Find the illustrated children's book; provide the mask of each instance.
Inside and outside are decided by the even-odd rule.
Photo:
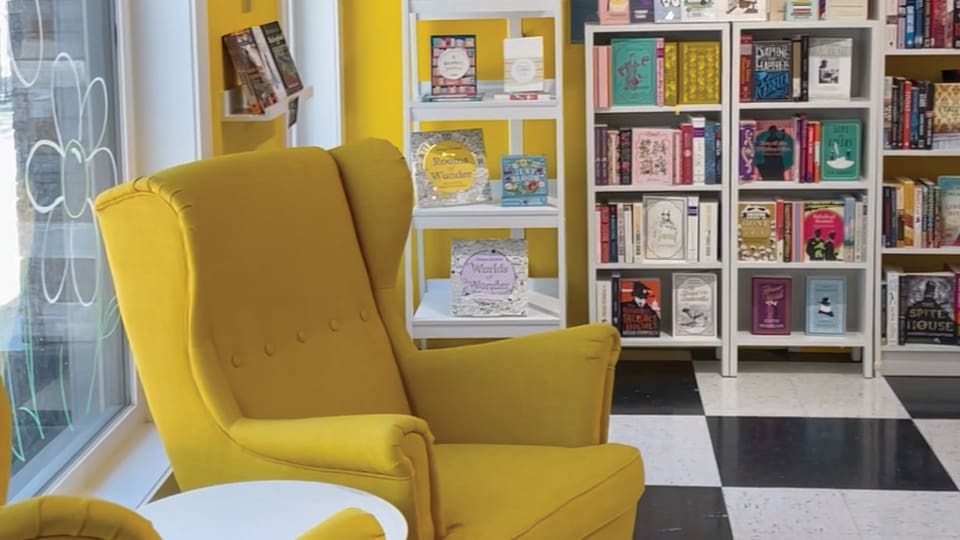
[[[431,94],[423,99],[427,101],[467,101],[479,99],[477,87],[476,58],[477,41],[475,35],[433,35],[431,39]]]
[[[806,304],[805,333],[809,335],[841,335],[845,333],[846,306],[845,291],[845,277],[836,277],[806,276]]]
[[[821,181],[855,181],[860,179],[861,171],[861,135],[862,129],[860,120],[824,120],[821,124],[820,160],[821,164]]]
[[[501,158],[502,177],[502,192],[501,205],[505,207],[520,206],[545,206],[547,202],[546,157],[538,155],[508,155]]]

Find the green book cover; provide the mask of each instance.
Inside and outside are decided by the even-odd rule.
[[[613,105],[656,105],[656,38],[616,38],[611,40],[613,63]]]
[[[824,120],[821,125],[821,181],[855,181],[860,179],[861,171],[861,150],[862,128],[860,120]]]

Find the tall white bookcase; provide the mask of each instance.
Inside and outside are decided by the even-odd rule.
[[[456,122],[458,128],[469,122],[497,120],[506,122],[509,130],[508,153],[524,154],[524,122],[528,120],[551,120],[555,133],[555,163],[548,163],[548,170],[556,172],[549,182],[549,206],[502,208],[499,201],[500,183],[494,180],[491,188],[496,199],[491,203],[439,208],[416,208],[405,252],[406,270],[406,322],[412,337],[419,340],[453,338],[504,338],[564,328],[567,318],[564,201],[563,88],[557,81],[563,81],[564,20],[562,0],[402,0],[403,18],[403,67],[405,82],[403,86],[404,146],[408,161],[412,164],[411,137],[413,132],[445,129],[444,122]],[[491,95],[503,92],[503,80],[478,80],[478,86],[485,99],[475,102],[422,102],[422,96],[429,93],[429,73],[419,70],[421,51],[430,49],[430,35],[420,30],[421,21],[500,19],[506,27],[508,37],[521,37],[523,18],[551,18],[553,23],[555,77],[547,82],[548,91],[557,98],[552,101],[495,101]],[[556,231],[557,275],[530,279],[530,306],[526,317],[452,317],[449,279],[426,276],[424,232],[444,230],[510,230],[511,238],[524,238],[526,229],[551,229]],[[478,55],[502,54],[502,45],[478,41]],[[492,171],[499,169],[500,156],[490,152],[491,144],[486,140],[487,161]]]
[[[597,279],[608,279],[617,271],[624,277],[658,277],[662,285],[662,330],[660,338],[623,338],[623,346],[633,348],[713,348],[726,367],[729,356],[729,317],[724,307],[729,305],[729,259],[723,251],[730,232],[730,221],[723,217],[729,202],[730,182],[724,177],[721,185],[684,185],[662,186],[627,185],[596,185],[594,132],[597,124],[615,127],[676,127],[694,114],[721,122],[721,141],[730,141],[729,114],[731,99],[730,88],[722,78],[731,68],[730,23],[718,23],[605,25],[587,24],[585,34],[586,77],[587,189],[588,286],[590,321],[597,322]],[[720,43],[721,57],[721,102],[717,104],[665,106],[616,106],[600,109],[595,107],[593,90],[597,80],[594,70],[592,51],[595,45],[608,45],[611,39],[620,37],[662,37],[669,41],[715,41]],[[595,204],[626,201],[640,201],[644,194],[698,195],[703,199],[720,201],[720,257],[717,263],[695,263],[680,261],[646,261],[635,263],[601,263],[597,261],[597,244],[599,236],[595,217]],[[716,337],[677,337],[671,324],[672,304],[668,291],[672,290],[672,275],[678,272],[700,272],[717,274],[719,317]],[[730,169],[730,152],[723,151],[721,172]]]

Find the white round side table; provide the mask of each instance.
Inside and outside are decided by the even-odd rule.
[[[137,511],[150,521],[163,540],[208,540],[212,538],[228,538],[234,540],[292,540],[341,510],[350,507],[360,508],[374,515],[385,532],[386,540],[407,540],[407,524],[402,514],[388,502],[374,495],[350,488],[327,483],[292,481],[258,481],[218,485],[184,492],[142,506]]]

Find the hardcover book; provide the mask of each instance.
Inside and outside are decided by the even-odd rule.
[[[248,28],[241,31],[229,34],[223,36],[222,40],[249,103],[249,113],[254,114],[262,114],[269,107],[277,103],[279,99],[271,83],[268,67],[263,63],[263,59],[257,46],[252,29]]]
[[[860,120],[823,120],[821,124],[820,160],[821,164],[820,180],[825,181],[855,181],[860,179],[861,171],[861,154],[862,126]]]
[[[267,42],[279,74],[282,80],[286,90],[286,95],[291,95],[302,90],[303,86],[301,78],[286,41],[281,27],[278,21],[274,21],[261,26],[262,32]]]
[[[846,281],[844,277],[832,277],[806,276],[806,304],[805,333],[809,335],[843,335],[846,330]]]
[[[678,44],[675,42],[665,42],[664,47],[663,70],[663,104],[667,106],[673,106],[678,104],[679,97],[678,93],[679,75]],[[657,0],[658,4],[660,4],[660,0]]]
[[[933,132],[932,141],[934,149],[955,150],[960,150],[960,81],[951,83],[934,83]]]
[[[688,336],[711,337],[717,336],[717,275],[710,273],[677,273],[673,275],[674,286],[673,309],[673,336]]]
[[[776,40],[772,41],[753,41],[754,67],[753,72],[753,101],[767,101],[790,100],[792,96],[791,53],[791,42],[786,40]]]
[[[738,208],[737,234],[738,240],[738,259],[742,261],[777,261],[777,239],[776,204],[772,202],[740,202]]]
[[[598,13],[601,24],[630,24],[630,0],[598,0]]]
[[[612,309],[611,305],[613,301],[613,295],[610,281],[601,279],[596,281],[596,311],[595,320],[599,323],[603,323],[612,324]]]
[[[492,240],[453,240],[451,248],[451,312],[454,316],[473,317],[526,316],[528,304],[528,265],[526,241],[521,239],[496,239]]]
[[[810,37],[808,48],[808,95],[810,100],[849,100],[851,96],[853,38],[832,38]]]
[[[644,259],[649,260],[671,260],[682,261],[686,259],[686,249],[685,245],[687,216],[687,197],[669,197],[644,195],[643,199],[644,209]]]
[[[925,273],[905,274],[900,276],[899,291],[899,344],[915,343],[956,344],[955,303],[955,276],[950,272]]]
[[[758,335],[789,335],[791,327],[790,312],[792,279],[788,276],[752,276],[751,281],[752,291],[751,334]]]
[[[754,147],[754,178],[761,180],[774,180],[789,181],[793,180],[792,171],[797,151],[792,121],[757,121],[756,136]]]
[[[793,21],[804,21],[817,20],[819,17],[819,0],[786,0],[784,14],[786,20]]]
[[[444,100],[469,100],[478,99],[476,63],[476,35],[433,35],[431,39],[431,94],[428,99],[433,101]]]
[[[942,246],[960,246],[960,176],[939,176],[937,182],[940,190],[940,217],[942,232]]]
[[[630,22],[635,24],[640,23],[651,23],[655,22],[655,4],[660,2],[663,0],[630,0]]]
[[[417,207],[451,206],[487,202],[492,201],[482,130],[478,129],[414,132],[411,137],[414,176]]]
[[[720,103],[720,43],[716,41],[683,41],[679,44],[680,78],[679,88],[680,92],[679,104],[715,104]]]
[[[547,206],[548,189],[546,175],[546,157],[539,155],[508,155],[501,158],[502,180],[502,190],[501,205],[505,207],[526,206]]]
[[[716,0],[682,0],[682,6],[681,19],[684,21],[696,21],[713,20],[719,18],[718,8]]]
[[[544,91],[544,69],[543,36],[535,37],[513,38],[506,38],[503,43],[504,59],[504,92],[509,93],[540,92]]]
[[[739,174],[739,180],[742,182],[752,181],[756,179],[755,169],[754,165],[757,124],[756,120],[741,120],[739,128],[739,150],[738,154]]]
[[[653,0],[654,4],[654,14],[655,22],[660,23],[665,23],[680,22],[681,18],[681,0]]]
[[[727,20],[756,21],[763,21],[767,20],[767,0],[724,0],[721,4],[726,4],[722,18]]]
[[[803,201],[802,239],[804,248],[803,261],[844,261],[844,205],[843,201]]]
[[[611,40],[613,60],[612,69],[613,80],[612,105],[656,105],[657,66],[656,51],[656,39],[650,38],[615,38]]]
[[[661,332],[661,287],[660,280],[656,278],[619,278],[619,306],[620,324],[619,328],[622,336],[627,337],[659,337]]]
[[[649,185],[673,185],[676,175],[674,155],[677,150],[674,145],[675,130],[663,128],[632,128],[632,184]]]

